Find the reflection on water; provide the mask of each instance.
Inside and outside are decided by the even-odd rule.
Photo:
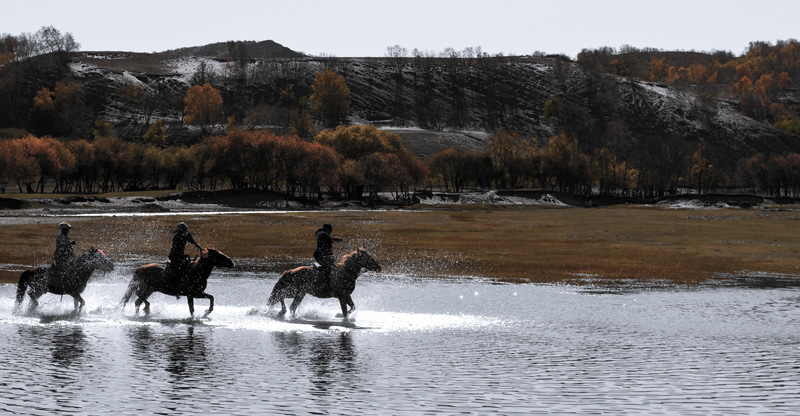
[[[211,279],[208,290],[219,300],[211,320],[187,319],[185,300],[156,294],[152,315],[145,318],[116,306],[127,282],[95,282],[86,289],[87,309],[81,316],[70,316],[71,304],[51,297],[32,315],[13,314],[14,286],[0,286],[0,410],[14,414],[351,414],[682,414],[800,414],[800,331],[800,288],[761,289],[731,288],[632,290],[602,293],[569,286],[499,285],[473,281],[418,281],[402,278],[375,277],[367,274],[353,295],[358,306],[353,325],[343,325],[334,318],[339,303],[307,297],[294,320],[275,320],[267,316],[265,303],[274,281],[257,278]]]
[[[301,332],[273,332],[274,344],[291,360],[307,365],[311,375],[310,379],[312,387],[309,393],[315,396],[330,396],[336,393],[340,384],[354,385],[358,380],[356,376],[359,372],[354,343],[351,334],[346,332],[323,336]]]
[[[200,381],[205,378],[214,376],[214,364],[209,361],[207,335],[200,330],[196,331],[194,325],[185,325],[165,333],[156,333],[151,325],[142,325],[131,328],[126,331],[131,344],[131,359],[140,365],[152,368],[163,368],[170,376],[170,380],[178,388],[188,387],[191,383]]]
[[[83,357],[88,347],[86,338],[83,328],[79,326],[57,326],[54,328],[50,328],[38,326],[19,326],[18,331],[20,338],[27,340],[29,346],[38,346],[51,350],[51,362],[57,367],[63,369],[69,369],[74,366],[79,366],[83,364]]]

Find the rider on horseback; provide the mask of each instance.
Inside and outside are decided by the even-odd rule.
[[[314,253],[314,258],[319,265],[319,272],[315,281],[315,286],[318,291],[324,290],[330,283],[331,270],[336,261],[333,255],[333,242],[339,242],[344,241],[340,238],[332,235],[332,224],[324,224],[321,228],[316,231],[316,237],[317,247]]]
[[[203,248],[197,244],[188,230],[188,226],[183,222],[179,222],[175,228],[170,252],[168,256],[169,262],[165,270],[165,279],[173,280],[177,277],[179,278],[185,270],[189,262],[189,256],[185,254],[185,248],[187,243],[191,243],[201,250]]]
[[[71,225],[65,222],[61,222],[58,226],[61,231],[56,238],[56,249],[54,253],[51,271],[51,276],[60,276],[66,273],[72,266],[75,260],[74,250],[72,246],[76,244],[76,241],[71,239],[69,236]]]

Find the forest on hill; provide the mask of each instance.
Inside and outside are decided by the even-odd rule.
[[[45,26],[36,34],[0,35],[0,192],[103,192],[148,189],[266,189],[307,196],[328,194],[351,198],[389,193],[403,199],[416,189],[437,188],[449,190],[542,188],[582,194],[602,194],[646,198],[688,191],[707,192],[727,188],[794,196],[800,191],[800,45],[796,40],[751,43],[740,57],[728,52],[685,52],[630,48],[583,50],[576,60],[557,55],[506,56],[485,54],[478,48],[430,52],[389,45],[383,58],[308,57],[276,43],[233,41],[154,54],[118,52],[83,52],[71,35]],[[463,139],[444,143],[443,137]]]

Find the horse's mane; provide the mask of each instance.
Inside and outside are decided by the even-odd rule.
[[[337,266],[341,268],[342,266],[343,268],[347,260],[354,256],[358,253],[358,249],[348,254],[341,256],[337,263]]]
[[[195,265],[203,258],[208,257],[209,252],[212,251],[217,251],[212,247],[206,247],[201,250],[200,255],[195,258],[191,263]]]

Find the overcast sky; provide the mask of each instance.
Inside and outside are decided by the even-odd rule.
[[[480,46],[486,53],[527,54],[537,51],[574,57],[584,48],[632,46],[657,48],[666,50],[729,51],[740,56],[751,41],[775,41],[800,38],[800,0],[544,0],[283,0],[279,1],[205,0],[5,0],[0,17],[0,32],[16,35],[35,32],[43,26],[54,26],[63,33],[71,32],[83,51],[119,51],[152,52],[233,40],[272,40],[296,51],[314,55],[326,54],[340,57],[385,56],[387,46],[398,44],[411,50],[440,52],[449,47],[458,50]]]

